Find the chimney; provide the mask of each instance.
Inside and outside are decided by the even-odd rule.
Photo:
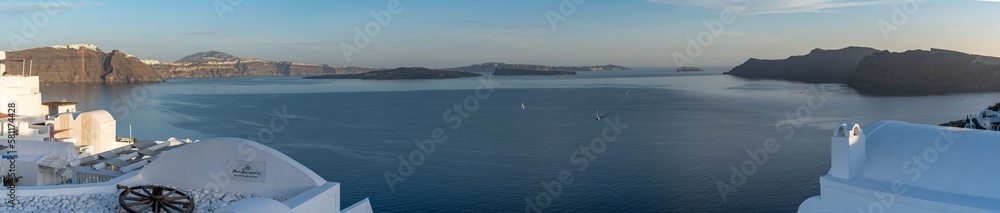
[[[834,134],[831,138],[831,167],[829,173],[831,176],[844,179],[851,179],[857,176],[860,172],[861,168],[864,164],[866,156],[865,145],[865,136],[859,125],[855,123],[842,123],[834,130]]]

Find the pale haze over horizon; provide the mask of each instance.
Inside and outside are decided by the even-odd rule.
[[[297,1],[293,2],[221,0],[213,1],[7,1],[0,3],[0,27],[6,40],[0,43],[0,49],[9,50],[64,44],[95,44],[106,52],[116,49],[141,58],[171,62],[193,53],[213,50],[229,53],[239,57],[324,64],[373,67],[419,66],[438,68],[462,66],[485,62],[525,63],[551,65],[594,65],[613,64],[634,67],[676,67],[674,53],[689,58],[692,66],[735,66],[751,58],[775,59],[804,54],[815,48],[838,49],[849,46],[862,46],[893,51],[939,48],[991,56],[1000,56],[1000,1],[915,1],[763,0],[642,0],[602,1],[595,0],[535,1],[524,0],[502,1],[399,1],[398,7],[390,7],[391,0],[365,1]],[[357,28],[371,40],[368,45],[356,45]],[[689,37],[701,51],[692,56]],[[714,35],[704,23],[723,28]],[[378,27],[374,34],[364,32],[366,25]],[[349,62],[345,56],[345,45],[351,53]],[[709,35],[698,44],[699,34]],[[735,15],[726,18],[730,10]]]

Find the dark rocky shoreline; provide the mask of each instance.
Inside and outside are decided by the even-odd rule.
[[[809,83],[843,83],[863,94],[913,95],[1000,91],[1000,58],[940,49],[920,50],[913,50],[902,52],[881,51],[865,47],[848,47],[837,50],[827,50],[815,49],[808,54],[775,60],[750,59],[725,74],[748,78],[785,80]]]

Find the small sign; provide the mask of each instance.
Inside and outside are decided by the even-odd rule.
[[[265,162],[255,161],[228,160],[229,170],[228,169],[229,176],[231,180],[243,181],[252,182],[258,182],[262,183],[265,182],[266,167]]]

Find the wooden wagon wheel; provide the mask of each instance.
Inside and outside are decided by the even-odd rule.
[[[128,187],[119,185],[118,188],[123,190],[119,196],[119,203],[122,209],[130,213],[155,212],[153,213],[168,212],[173,212],[190,213],[194,211],[194,202],[192,198],[185,193],[173,188],[168,187],[148,185]]]

